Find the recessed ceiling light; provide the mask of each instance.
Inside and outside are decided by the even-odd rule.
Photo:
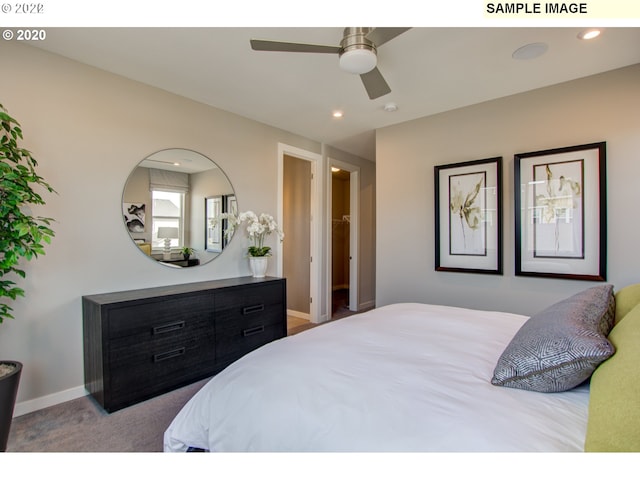
[[[520,60],[528,60],[536,58],[544,54],[548,49],[548,45],[544,43],[540,42],[538,43],[534,43],[522,46],[513,52],[512,58]]]
[[[336,118],[342,118],[343,116],[343,112],[341,111],[334,111],[332,114],[333,117]]]
[[[335,173],[341,171],[340,168],[336,167],[331,167],[331,171]]]
[[[582,31],[578,34],[578,38],[582,40],[588,40],[593,39],[599,36],[602,32],[600,29],[595,28],[591,28],[591,29],[584,30]]]

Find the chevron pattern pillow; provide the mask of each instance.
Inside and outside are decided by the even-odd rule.
[[[615,299],[612,285],[603,285],[587,289],[560,302],[529,318],[516,334],[503,352],[496,365],[491,383],[495,385],[547,393],[564,391],[574,388],[589,378],[597,366],[612,355],[615,350],[612,344],[608,341],[607,336],[613,327],[615,314]]]

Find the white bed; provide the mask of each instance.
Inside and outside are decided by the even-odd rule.
[[[491,378],[499,356],[528,317],[514,314],[410,303],[387,306],[323,325],[271,343],[245,356],[214,377],[185,405],[165,432],[164,451],[185,451],[190,447],[216,452],[511,452],[552,452],[583,451],[587,424],[589,393],[587,384],[562,393],[541,393],[492,385]]]

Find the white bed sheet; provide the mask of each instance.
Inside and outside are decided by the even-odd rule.
[[[568,392],[547,394],[494,386],[490,382],[495,365],[501,353],[527,317],[515,314],[411,303],[386,306],[334,322],[270,343],[242,358],[211,379],[182,409],[165,432],[164,451],[185,451],[188,446],[220,452],[375,452],[528,452],[583,451],[588,409],[588,386],[582,386]]]

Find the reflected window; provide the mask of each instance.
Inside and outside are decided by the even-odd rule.
[[[157,190],[152,190],[152,197],[153,206],[152,211],[152,246],[154,250],[161,250],[164,246],[164,238],[158,238],[158,229],[161,227],[173,227],[177,228],[179,233],[177,238],[171,238],[170,247],[178,247],[184,244],[184,199],[185,195],[183,193]]]

